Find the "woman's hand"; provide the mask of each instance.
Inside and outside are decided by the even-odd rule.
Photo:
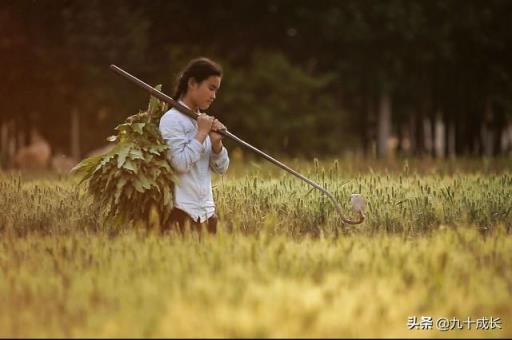
[[[209,134],[212,145],[212,148],[215,153],[219,153],[222,149],[222,143],[223,135],[220,134],[214,131],[225,130],[226,128],[219,120],[215,119],[214,119],[212,124],[212,128]]]
[[[203,143],[206,137],[210,133],[214,121],[214,117],[212,117],[206,114],[202,113],[201,112],[198,116],[197,120],[198,130],[196,137],[197,140],[201,143]]]

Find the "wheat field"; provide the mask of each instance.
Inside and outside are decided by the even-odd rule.
[[[350,215],[349,195],[356,191],[367,199],[367,220],[360,226],[341,226],[332,204],[320,193],[268,164],[235,158],[226,176],[215,178],[214,193],[221,220],[218,235],[176,234],[160,236],[158,215],[143,223],[115,227],[103,222],[101,213],[77,178],[67,175],[0,172],[0,337],[512,337],[512,176],[510,160],[394,161],[390,163],[348,160],[288,160],[289,164],[332,192]],[[450,321],[444,330],[439,320]]]

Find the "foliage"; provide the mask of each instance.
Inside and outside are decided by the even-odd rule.
[[[256,51],[252,54],[250,67],[241,69],[227,69],[220,93],[222,100],[213,108],[222,114],[221,119],[239,135],[249,142],[264,150],[295,155],[299,154],[308,155],[313,150],[322,150],[326,153],[340,152],[338,136],[348,132],[343,116],[336,112],[336,99],[325,96],[335,77],[332,73],[328,74],[314,75],[307,69],[294,64],[283,53]]]
[[[284,160],[292,167],[326,188],[335,195],[346,213],[350,216],[350,193],[360,192],[367,201],[367,220],[361,225],[348,230],[355,231],[402,233],[414,235],[433,232],[442,226],[470,225],[484,232],[492,231],[497,224],[505,224],[512,232],[512,201],[508,198],[512,189],[511,159],[492,160],[462,159],[450,161],[436,160],[410,160],[404,164],[400,162],[375,162],[346,158],[341,160],[324,160],[312,162],[301,160]],[[271,231],[275,234],[283,234],[298,238],[306,236],[331,235],[340,227],[333,204],[319,192],[267,162],[242,162],[233,156],[228,176],[213,177],[213,187],[216,206],[226,229],[252,234],[259,234],[264,227],[263,222],[267,219],[275,220]],[[0,174],[0,210],[0,229],[11,225],[14,233],[22,235],[34,232],[49,234],[75,230],[95,231],[112,229],[113,234],[119,232],[99,218],[97,199],[87,193],[85,186],[78,186],[79,176],[66,177],[52,181]],[[134,199],[129,207],[136,212],[139,208]],[[165,223],[161,220],[150,220],[150,224]],[[130,224],[123,224],[121,229],[130,228]],[[104,194],[105,199],[111,199],[110,195]],[[128,176],[134,176],[129,170]],[[113,160],[115,167],[118,160]]]
[[[510,61],[512,33],[508,26],[512,2],[504,0],[468,1],[463,7],[459,2],[442,0],[422,1],[393,0],[380,2],[355,0],[314,2],[265,0],[234,3],[225,8],[214,3],[201,3],[201,21],[193,3],[154,0],[153,6],[127,1],[106,2],[96,0],[84,2],[56,2],[20,1],[3,3],[0,12],[0,61],[4,68],[4,82],[0,84],[0,119],[13,119],[28,132],[31,124],[39,127],[54,147],[67,148],[69,137],[69,112],[77,110],[88,133],[81,134],[82,151],[98,147],[98,137],[110,130],[119,119],[114,113],[128,111],[142,100],[142,95],[112,75],[106,66],[114,62],[145,80],[170,86],[180,68],[193,57],[204,55],[221,61],[227,72],[213,111],[224,119],[231,131],[238,132],[258,146],[291,154],[326,154],[338,152],[336,145],[346,145],[347,138],[367,140],[363,143],[369,149],[376,103],[384,87],[391,91],[394,128],[398,130],[410,123],[421,124],[440,112],[446,124],[454,124],[457,155],[476,150],[482,153],[480,128],[486,124],[492,128],[496,145],[501,145],[498,138],[512,112],[512,70]],[[280,130],[268,131],[269,117],[284,117],[279,123]],[[493,118],[485,117],[485,100],[490,101],[495,109]],[[275,73],[269,78],[260,71],[266,64]],[[209,27],[216,27],[215,40],[205,33]],[[310,82],[316,79],[321,83],[325,76],[332,80],[323,86]],[[313,134],[315,142],[303,142],[305,134]],[[288,65],[279,64],[276,55],[282,55]],[[301,70],[309,79],[305,83],[296,70]],[[169,13],[173,14],[173,24],[169,26]],[[265,134],[253,129],[265,128]],[[419,150],[421,143],[411,143]],[[18,51],[26,51],[21,58]]]
[[[82,161],[73,169],[74,173],[82,176],[82,181],[88,181],[89,191],[98,203],[107,210],[107,217],[115,220],[117,224],[130,221],[147,220],[154,208],[162,220],[166,221],[172,207],[172,183],[177,179],[172,168],[167,160],[168,146],[161,136],[158,127],[158,123],[162,115],[167,109],[167,105],[152,96],[146,111],[128,117],[126,122],[116,127],[118,135],[109,139],[113,141],[117,140],[117,145],[110,151],[103,155],[91,157]],[[155,88],[160,90],[161,86]]]

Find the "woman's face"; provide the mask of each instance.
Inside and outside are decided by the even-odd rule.
[[[190,81],[187,95],[190,95],[195,104],[202,110],[207,110],[216,97],[216,93],[220,86],[221,80],[221,76],[211,76],[199,83],[192,79]]]

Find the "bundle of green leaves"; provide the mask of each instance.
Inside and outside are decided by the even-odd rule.
[[[172,187],[177,178],[167,159],[168,146],[161,136],[158,126],[161,117],[168,109],[167,105],[156,98],[151,96],[147,110],[128,117],[124,123],[116,127],[117,135],[107,138],[111,142],[116,142],[115,146],[107,153],[85,159],[72,169],[72,173],[83,176],[80,182],[88,182],[88,190],[93,196],[96,204],[103,209],[106,218],[116,225],[131,222],[149,222],[157,212],[159,223],[167,223],[172,206]],[[158,85],[155,89],[160,90],[162,85]]]

